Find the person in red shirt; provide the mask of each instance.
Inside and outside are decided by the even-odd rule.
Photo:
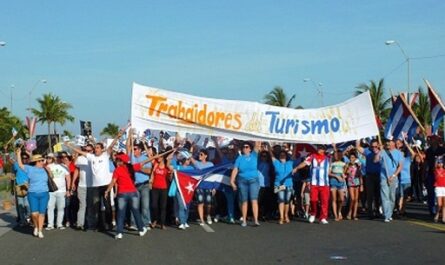
[[[434,173],[435,179],[434,188],[435,186],[435,192],[437,200],[437,210],[434,219],[435,222],[438,222],[439,216],[441,212],[442,214],[442,222],[445,223],[445,170],[444,168],[443,157],[441,156],[436,159],[436,165]]]
[[[152,207],[153,213],[152,211],[153,217],[152,228],[159,227],[159,224],[161,229],[166,229],[165,225],[167,210],[167,206],[168,184],[171,179],[171,172],[173,172],[173,168],[170,164],[170,160],[165,156],[157,158],[153,165],[152,177],[150,178],[151,192],[152,197],[151,201]]]
[[[108,198],[111,190],[116,184],[117,188],[117,218],[116,239],[121,239],[124,225],[124,221],[126,216],[127,206],[128,205],[134,217],[140,236],[144,236],[148,230],[143,225],[139,209],[139,195],[134,183],[134,175],[135,171],[141,170],[141,164],[137,164],[133,165],[129,163],[130,159],[125,153],[116,154],[116,167],[114,171],[111,183],[109,184],[105,193],[105,197]]]

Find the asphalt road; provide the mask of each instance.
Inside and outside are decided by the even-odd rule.
[[[85,232],[70,230],[45,232],[45,239],[38,239],[31,236],[31,228],[15,228],[0,237],[0,264],[34,264],[38,265],[63,264],[102,264],[106,265],[125,264],[289,264],[445,264],[445,225],[432,223],[420,220],[396,220],[389,224],[384,223],[380,220],[367,220],[332,222],[328,225],[311,224],[298,220],[286,225],[279,225],[274,222],[265,222],[259,227],[245,227],[221,223],[210,225],[215,232],[206,232],[202,227],[192,224],[188,230],[182,231],[172,227],[164,231],[158,230],[149,231],[142,239],[136,232],[125,233],[123,240],[115,240],[113,234],[109,234],[89,231]]]

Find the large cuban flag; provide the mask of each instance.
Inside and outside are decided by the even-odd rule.
[[[226,163],[220,165],[200,170],[200,169],[193,170],[175,171],[175,181],[178,185],[178,190],[181,196],[182,202],[186,205],[192,201],[194,192],[197,188],[202,189],[212,189],[223,190],[230,187],[230,175],[233,168],[233,163]]]
[[[407,134],[410,140],[415,134],[416,129],[419,125],[416,118],[411,110],[407,105],[402,94],[393,102],[393,106],[388,120],[385,129],[385,138],[390,139],[403,139],[403,134]]]
[[[445,108],[441,101],[439,96],[436,94],[434,90],[430,84],[426,79],[425,81],[427,84],[428,89],[428,93],[430,100],[430,107],[432,122],[432,134],[437,134],[441,123],[443,120],[445,113]]]

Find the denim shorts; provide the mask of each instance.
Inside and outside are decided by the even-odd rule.
[[[346,183],[344,180],[343,182],[338,180],[337,178],[333,177],[332,178],[331,177],[329,181],[330,183],[330,188],[333,189],[341,190],[346,189]]]
[[[282,190],[279,191],[277,195],[278,201],[278,203],[282,203],[289,204],[291,199],[294,192],[293,188],[291,187],[286,187],[286,189]]]
[[[30,208],[31,213],[35,213],[37,212],[40,214],[46,214],[49,198],[49,192],[29,192],[28,195],[28,200]]]
[[[199,204],[203,204],[204,203],[208,205],[209,205],[212,203],[212,199],[213,195],[212,194],[212,190],[206,189],[196,189],[195,193],[196,199],[196,200]]]
[[[258,200],[258,196],[260,187],[259,182],[259,178],[256,178],[248,180],[244,179],[239,179],[238,182],[239,194],[239,198],[241,202],[247,202],[250,198],[250,201],[257,200]]]

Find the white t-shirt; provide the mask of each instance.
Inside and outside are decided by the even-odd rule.
[[[110,172],[109,161],[109,156],[107,152],[105,152],[99,156],[97,156],[93,154],[87,154],[87,159],[91,162],[92,176],[92,187],[96,187],[108,185],[111,181],[112,177],[112,173]]]
[[[58,164],[52,163],[48,166],[53,176],[53,179],[56,184],[58,188],[57,192],[66,192],[66,176],[70,174],[67,169],[63,166]]]
[[[92,187],[93,183],[92,182],[92,173],[91,162],[84,156],[79,156],[77,159],[75,164],[79,171],[79,179],[78,186],[84,188],[88,187]]]

